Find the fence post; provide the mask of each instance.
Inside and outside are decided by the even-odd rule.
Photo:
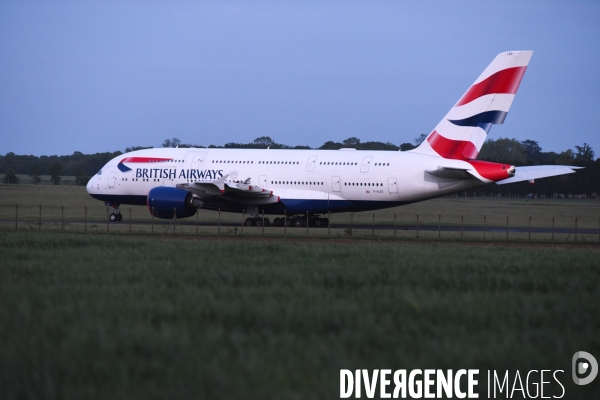
[[[394,213],[394,237],[396,237],[397,221],[397,213]]]
[[[264,236],[264,230],[265,226],[264,226],[265,224],[264,223],[265,219],[264,214],[264,208],[262,211],[262,233]]]
[[[373,211],[372,216],[372,236],[374,236],[375,229],[374,218],[375,214]]]
[[[85,205],[84,208],[84,231],[87,231],[87,205]],[[41,220],[41,205],[40,207],[40,222]]]
[[[508,240],[509,223],[509,217],[507,214],[506,223],[506,240]]]
[[[441,236],[441,214],[438,214],[438,240]],[[466,191],[465,193],[465,198],[466,196]]]
[[[15,230],[19,229],[18,228],[18,204],[15,204]]]
[[[462,241],[463,238],[463,216],[461,213],[461,235],[460,237]]]
[[[61,205],[61,232],[65,231],[64,230],[64,205]]]
[[[199,213],[199,209],[197,209],[196,212],[196,226],[195,233],[198,234],[198,227]],[[242,225],[243,227],[243,224]]]
[[[552,218],[552,241],[554,241],[554,215]]]
[[[284,210],[284,235],[286,234],[287,222],[287,210]]]
[[[353,234],[353,213],[351,210],[351,217],[350,232],[349,231],[351,237]]]
[[[220,216],[221,218],[221,213],[219,208],[218,210],[218,236],[220,236],[221,223]]]
[[[528,229],[528,240],[531,241],[531,216],[529,216]]]
[[[131,227],[132,225],[131,219],[132,221],[132,210],[130,206],[129,211],[129,231],[131,234],[132,229]]]
[[[306,218],[306,234],[308,237],[309,218],[309,212],[307,209]]]
[[[417,212],[416,229],[416,237],[419,238],[419,215]]]
[[[176,225],[178,222],[177,223],[176,212],[176,207],[174,207],[173,225],[174,230],[173,233],[176,233]]]
[[[483,228],[483,238],[485,241],[486,237],[486,215],[484,215]]]
[[[110,223],[109,214],[109,210],[107,206],[106,208],[106,213],[107,217],[106,222],[107,220],[106,225],[106,231],[108,234],[109,230],[109,221]]]
[[[38,230],[41,230],[42,218],[42,206],[40,203],[39,208],[39,221]]]
[[[575,217],[575,239],[573,240],[577,241],[578,226],[577,221],[578,223],[578,217]]]
[[[243,230],[245,223],[245,209],[243,209],[242,218],[241,234],[243,235]]]
[[[152,206],[151,211],[151,219],[152,223],[151,227],[151,231],[153,234],[154,220],[154,209]]]
[[[327,222],[328,228],[328,236],[330,236],[330,232],[331,218],[331,213],[329,210],[328,215],[328,224]]]

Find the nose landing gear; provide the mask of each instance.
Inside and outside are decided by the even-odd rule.
[[[104,205],[112,207],[113,211],[109,216],[109,220],[112,222],[118,222],[122,221],[122,215],[120,212],[119,208],[120,204],[108,203],[108,202]]]

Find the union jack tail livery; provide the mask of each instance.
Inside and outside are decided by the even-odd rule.
[[[532,55],[534,51],[512,51],[500,53],[495,58],[454,106],[439,123],[423,143],[411,152],[444,157],[448,159],[470,160],[477,157],[490,129],[493,124],[503,124]]]

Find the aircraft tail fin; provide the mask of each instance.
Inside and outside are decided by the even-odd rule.
[[[493,60],[466,92],[429,135],[413,152],[437,156],[450,159],[460,159],[464,160],[476,158],[483,144],[492,125],[503,123],[509,110],[521,81],[534,51],[511,51],[501,53]]]

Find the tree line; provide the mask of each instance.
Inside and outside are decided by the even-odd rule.
[[[532,188],[528,181],[505,186],[483,187],[474,193],[486,192],[524,194],[532,192],[547,195],[559,193],[584,194],[590,196],[600,192],[600,158],[595,158],[595,154],[590,144],[577,145],[560,153],[552,152],[544,152],[537,141],[503,138],[495,139],[487,138],[477,159],[521,166],[544,164],[581,166],[586,168],[574,174],[538,180]],[[4,183],[19,183],[17,174],[26,175],[30,178],[27,183],[39,183],[43,174],[48,174],[54,184],[60,184],[63,175],[74,176],[77,184],[83,185],[111,159],[124,153],[120,151],[88,154],[76,151],[72,155],[58,156],[48,156],[18,155],[10,152],[0,158],[0,171],[5,171]],[[372,150],[407,151],[415,148],[428,136],[423,134],[410,143],[403,143],[398,146],[392,143],[372,141],[362,142],[359,138],[351,137],[340,142],[328,141],[318,148],[307,146],[291,146],[278,143],[268,136],[262,136],[249,143],[239,143],[231,142],[221,146],[203,146],[182,143],[178,138],[165,139],[162,144],[162,148],[198,148],[293,149],[336,150],[343,148],[354,148],[358,150]],[[123,149],[125,153],[153,147],[134,146]]]

